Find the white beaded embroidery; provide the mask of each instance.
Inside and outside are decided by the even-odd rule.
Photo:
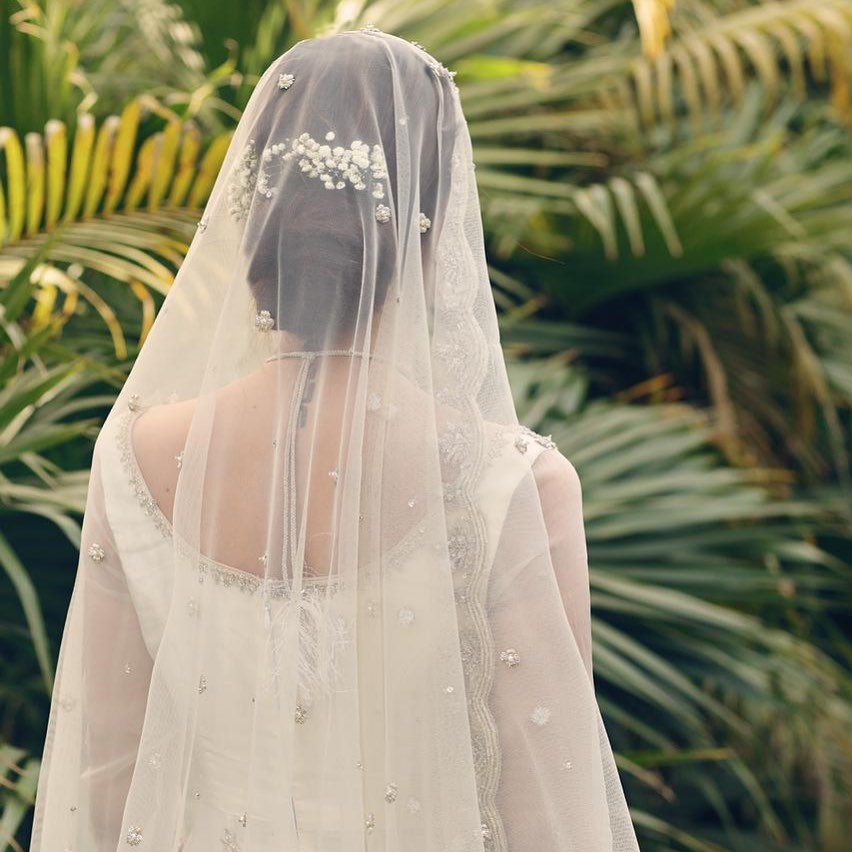
[[[88,554],[91,559],[96,562],[100,562],[105,557],[105,552],[102,546],[97,543],[92,543],[89,547],[87,551]]]
[[[258,159],[254,141],[250,140],[245,146],[241,153],[228,185],[227,194],[229,214],[237,221],[241,221],[246,218],[250,209],[251,197],[257,181]]]
[[[206,676],[202,674],[200,677],[198,687],[198,693],[200,694],[206,691],[207,687],[207,680]]]
[[[274,320],[268,310],[261,310],[256,314],[254,324],[256,329],[262,332],[269,332],[274,326]]]
[[[396,801],[398,788],[396,784],[391,782],[386,785],[386,789],[384,798],[388,803],[392,803]]]
[[[415,613],[411,608],[406,607],[399,609],[398,618],[401,625],[410,625],[415,619]]]
[[[382,204],[377,205],[375,215],[378,222],[383,223],[387,223],[391,218],[390,214],[391,212],[389,207]]]
[[[420,233],[426,233],[430,229],[431,225],[431,221],[422,211],[419,215],[419,227]]]
[[[513,667],[518,665],[520,661],[520,656],[517,650],[512,647],[501,652],[500,656],[500,660],[505,663],[509,667]]]
[[[177,468],[180,470],[182,467],[184,452],[183,450],[178,454],[174,456],[177,463]]]
[[[421,803],[415,797],[410,797],[407,802],[408,810],[412,813],[418,813],[421,809]]]
[[[151,767],[155,769],[159,769],[162,763],[162,756],[160,752],[156,751],[149,756],[148,762]]]
[[[142,827],[134,825],[129,828],[126,835],[126,843],[131,846],[137,846],[141,844],[143,839]]]
[[[365,826],[368,833],[372,832],[372,831],[375,826],[375,819],[373,813],[368,813],[368,814],[365,820]]]
[[[549,708],[539,705],[534,709],[530,715],[531,721],[537,725],[542,726],[546,724],[549,720],[551,715],[551,711]]]
[[[305,722],[307,718],[308,713],[306,708],[301,705],[297,704],[295,710],[294,718],[296,723],[301,724]]]
[[[135,411],[139,409],[140,405],[139,403],[140,399],[139,394],[134,393],[130,395],[128,402],[128,407],[131,411]]]
[[[237,844],[236,836],[228,829],[226,828],[220,840],[222,844],[223,848],[226,852],[239,852],[239,848]]]
[[[284,90],[289,89],[292,85],[295,79],[294,74],[284,73],[279,74],[278,83],[278,88]]]

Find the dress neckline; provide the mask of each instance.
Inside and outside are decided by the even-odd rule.
[[[222,580],[225,585],[237,585],[241,587],[272,586],[291,587],[292,579],[268,578],[213,558],[200,552],[181,536],[160,507],[149,488],[132,447],[132,425],[144,409],[129,409],[119,418],[117,439],[121,462],[139,504],[152,519],[163,536],[177,542],[179,547],[195,552],[199,559],[199,570],[203,573],[211,572],[217,581]],[[337,580],[336,575],[303,573],[301,584],[321,586]],[[304,563],[304,568],[311,567]]]

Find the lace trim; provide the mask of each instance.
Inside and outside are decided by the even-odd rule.
[[[469,203],[469,167],[457,150],[452,156],[451,184],[458,195],[447,202],[448,217],[436,258],[441,286],[439,309],[442,318],[433,348],[434,379],[439,399],[449,402],[460,412],[458,421],[448,422],[439,439],[449,537],[450,558],[453,571],[458,624],[484,848],[489,852],[507,852],[506,835],[495,803],[501,765],[501,753],[496,723],[488,703],[495,669],[495,648],[486,610],[490,566],[486,565],[487,539],[485,522],[473,492],[491,453],[486,441],[484,421],[477,400],[488,366],[488,345],[474,312],[479,270],[472,270],[464,234],[464,219]]]

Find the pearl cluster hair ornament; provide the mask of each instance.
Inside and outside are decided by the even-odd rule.
[[[387,177],[387,167],[383,148],[378,144],[369,145],[361,140],[355,140],[347,147],[322,144],[308,133],[304,132],[293,140],[287,139],[269,146],[263,151],[262,158],[264,165],[270,164],[276,157],[286,162],[298,158],[298,165],[301,171],[310,177],[319,178],[327,190],[342,189],[350,186],[357,190],[366,190],[368,181],[372,180],[371,192],[375,198],[384,198],[384,188],[380,181]],[[258,189],[268,198],[272,193],[267,176],[263,169],[258,180]],[[324,135],[327,143],[335,140],[335,133],[330,131]]]
[[[269,332],[274,326],[274,321],[269,311],[267,310],[260,310],[255,317],[255,327],[262,332]]]

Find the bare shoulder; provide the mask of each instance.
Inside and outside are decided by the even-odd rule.
[[[543,497],[547,496],[547,502],[553,504],[570,504],[579,502],[582,498],[582,483],[578,472],[572,461],[563,454],[556,445],[551,443],[538,454],[532,464],[532,470],[538,488]]]

